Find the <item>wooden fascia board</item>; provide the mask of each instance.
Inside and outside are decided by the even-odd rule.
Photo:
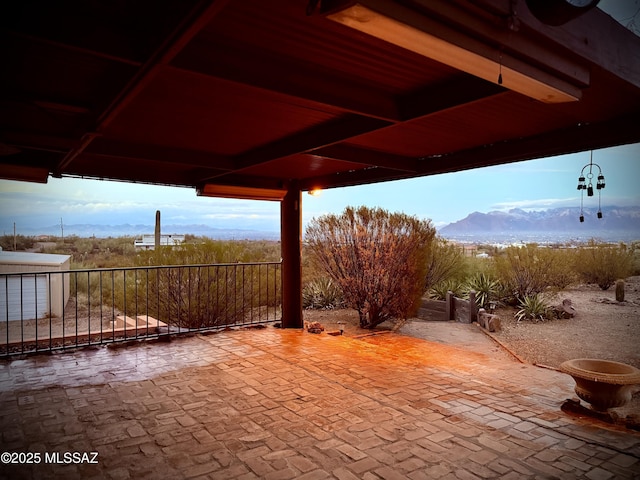
[[[636,35],[598,8],[591,9],[586,13],[562,26],[556,27],[545,25],[534,17],[523,2],[518,11],[518,18],[522,29],[533,32],[537,35],[543,36],[562,48],[570,50],[573,54],[583,60],[596,65],[622,80],[640,88],[640,37]],[[491,3],[505,3],[498,0],[492,0]]]

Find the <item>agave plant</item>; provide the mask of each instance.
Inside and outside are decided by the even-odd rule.
[[[464,290],[464,285],[457,281],[450,279],[448,280],[442,281],[433,286],[429,291],[429,297],[436,300],[445,300],[446,298],[447,292],[451,291],[456,297],[462,297]]]
[[[340,308],[344,303],[342,292],[337,284],[329,278],[325,277],[320,277],[309,282],[302,290],[303,307],[311,309],[329,309]]]
[[[480,308],[487,308],[490,302],[496,301],[501,290],[501,285],[499,281],[493,279],[484,273],[476,275],[469,280],[466,285],[467,291],[475,291],[476,304]]]
[[[547,319],[550,308],[549,306],[540,295],[539,294],[526,296],[518,302],[520,309],[515,315],[518,322],[524,319],[529,319],[537,321],[539,320],[543,321]]]

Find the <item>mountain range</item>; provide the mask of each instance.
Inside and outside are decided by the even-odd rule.
[[[505,235],[530,237],[534,235],[564,237],[616,239],[622,240],[631,238],[640,239],[640,207],[610,207],[602,208],[602,218],[598,218],[598,210],[593,208],[585,208],[581,211],[579,207],[554,208],[545,210],[527,211],[520,209],[513,209],[506,211],[492,211],[487,213],[473,212],[463,219],[449,224],[439,229],[439,234],[444,237],[474,236]],[[580,222],[581,212],[584,218],[584,222]]]
[[[597,219],[597,209],[583,208],[584,223],[579,221],[580,209],[576,207],[554,208],[545,210],[527,211],[520,209],[512,209],[507,211],[473,212],[463,219],[449,224],[438,229],[438,234],[445,238],[482,242],[514,239],[532,242],[555,241],[570,239],[587,240],[594,238],[610,241],[640,240],[640,207],[610,207],[602,208],[602,218]],[[76,235],[82,237],[108,237],[131,236],[140,237],[154,232],[154,225],[133,224],[107,225],[93,224],[64,225],[63,233],[59,224],[41,227],[20,227],[17,233],[28,236],[45,235],[61,236]],[[281,232],[233,228],[214,228],[204,224],[176,225],[162,225],[162,233],[181,234],[189,234],[219,239],[279,240]],[[12,234],[14,230],[5,228],[2,234]]]
[[[60,225],[55,225],[40,227],[21,227],[18,232],[23,235],[30,236],[44,235],[61,236],[75,235],[81,237],[90,237],[94,236],[100,238],[127,236],[140,237],[144,234],[154,234],[155,225],[133,224],[110,225],[92,224],[64,224],[62,232]],[[275,240],[280,238],[280,232],[262,231],[238,228],[236,229],[214,228],[204,224],[176,225],[166,224],[161,229],[163,234],[188,234],[226,240],[256,240],[260,239]],[[4,234],[13,234],[5,229]]]

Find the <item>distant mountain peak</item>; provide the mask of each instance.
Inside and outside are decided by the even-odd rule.
[[[463,219],[449,224],[439,229],[439,233],[445,237],[449,236],[490,234],[549,233],[569,234],[582,237],[587,236],[596,237],[605,234],[613,235],[617,232],[633,235],[640,239],[640,207],[624,207],[613,206],[602,208],[603,218],[597,219],[597,208],[584,208],[582,212],[584,217],[584,222],[580,222],[580,207],[565,207],[531,211],[515,208],[505,211],[494,210],[487,213],[473,212]]]

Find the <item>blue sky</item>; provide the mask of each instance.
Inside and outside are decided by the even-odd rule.
[[[193,189],[67,178],[60,179],[50,178],[47,184],[0,181],[0,233],[12,233],[14,221],[19,234],[21,228],[44,227],[59,224],[61,219],[65,225],[82,224],[114,225],[127,224],[154,225],[156,210],[161,210],[163,225],[203,224],[213,228],[237,228],[275,232],[279,231],[279,203],[198,197]],[[425,219],[431,219],[436,228],[456,221],[475,211],[484,212],[514,208],[541,209],[581,205],[577,182],[582,167],[589,163],[589,151],[575,154],[400,181],[325,190],[318,197],[303,194],[303,220],[305,224],[313,217],[328,213],[341,213],[346,206],[379,206],[390,211],[399,211]],[[602,192],[602,206],[640,206],[640,144],[593,151],[593,162],[600,165],[606,180],[606,187]],[[585,199],[585,206],[597,206],[597,196]]]

